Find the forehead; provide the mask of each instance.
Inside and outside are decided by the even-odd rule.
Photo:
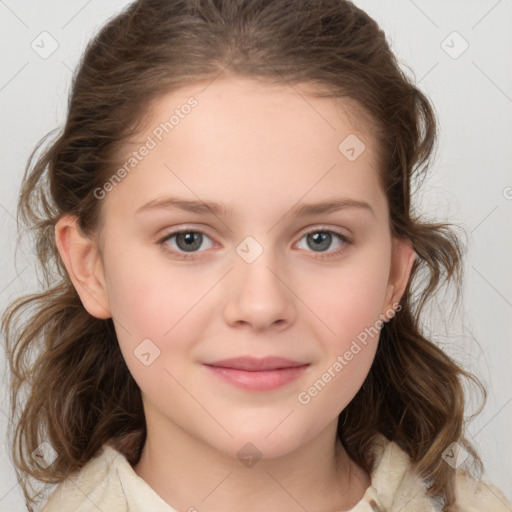
[[[272,85],[248,79],[228,78],[194,85],[160,96],[149,107],[142,132],[126,146],[124,161],[150,141],[151,148],[130,170],[129,175],[107,196],[109,204],[122,200],[134,209],[162,193],[185,196],[195,199],[204,197],[219,202],[232,202],[227,206],[236,210],[236,202],[241,208],[275,202],[292,205],[307,195],[308,200],[320,199],[331,192],[370,202],[383,199],[379,190],[377,144],[360,109],[355,102],[346,98],[317,98],[304,86]]]
[[[311,84],[271,84],[243,77],[235,78],[217,78],[217,79],[176,90],[155,99],[149,106],[145,120],[146,131],[156,131],[159,136],[159,125],[171,120],[173,136],[182,133],[184,139],[188,132],[198,131],[203,135],[214,132],[218,134],[229,134],[234,137],[257,132],[260,138],[266,134],[273,140],[279,127],[285,129],[280,134],[279,142],[298,140],[311,146],[322,139],[327,143],[352,133],[367,139],[372,138],[371,145],[375,146],[371,129],[375,123],[363,108],[353,99],[346,96],[337,98],[325,97],[326,91]],[[171,132],[160,133],[165,138]],[[321,91],[324,97],[316,95]]]

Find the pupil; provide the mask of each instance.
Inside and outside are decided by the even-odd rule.
[[[177,235],[176,242],[179,248],[185,251],[191,252],[197,249],[201,246],[202,240],[202,236],[200,233],[190,232],[180,233]]]
[[[310,245],[310,248],[319,250],[320,251],[324,251],[328,249],[331,243],[332,235],[329,233],[321,232],[308,235],[308,244],[312,241],[314,245]]]

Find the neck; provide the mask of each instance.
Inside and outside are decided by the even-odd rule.
[[[370,482],[369,476],[350,459],[336,436],[336,424],[329,425],[320,435],[291,453],[272,459],[263,458],[252,465],[223,453],[195,438],[174,424],[154,421],[147,425],[147,437],[141,458],[134,468],[135,472],[149,484],[162,499],[178,511],[205,512],[256,512],[284,510],[292,512],[327,512],[351,509],[362,497]]]

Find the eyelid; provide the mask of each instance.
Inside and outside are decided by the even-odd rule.
[[[334,227],[326,225],[318,224],[320,225],[315,225],[309,226],[301,231],[300,238],[310,233],[323,232],[328,232],[336,234],[345,239],[351,240],[351,236],[341,231],[341,228],[337,227]]]
[[[202,227],[197,227],[186,225],[182,225],[184,226],[169,228],[165,229],[155,237],[156,241],[160,241],[168,239],[172,236],[177,234],[190,232],[199,233],[208,237],[213,241],[213,237],[208,233],[208,230]]]

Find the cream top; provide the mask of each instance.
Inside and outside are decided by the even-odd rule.
[[[95,457],[91,460],[74,476],[59,484],[44,507],[42,512],[179,512],[161,498],[143,479],[139,477],[124,456],[106,443]],[[424,483],[410,468],[410,458],[397,444],[380,436],[375,444],[375,465],[371,475],[371,484],[360,501],[349,512],[438,512],[442,508],[426,496]],[[477,481],[459,471],[456,482],[456,502],[461,512],[512,512],[512,508],[500,490],[481,481]],[[188,511],[194,512],[193,504]],[[198,512],[203,508],[198,505]]]

